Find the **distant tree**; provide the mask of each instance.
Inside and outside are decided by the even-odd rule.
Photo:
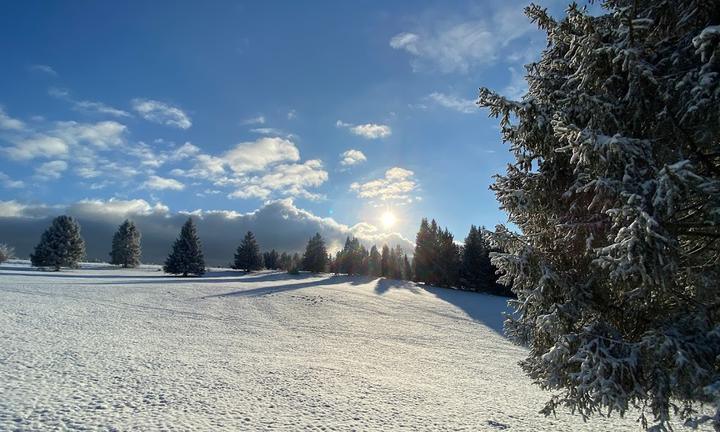
[[[289,271],[292,265],[292,256],[290,255],[286,252],[282,252],[279,257],[278,260],[278,268],[281,270],[285,271]]]
[[[362,246],[357,238],[353,238],[347,237],[344,248],[338,255],[338,269],[339,273],[345,273],[349,275],[366,275],[368,271],[368,253],[364,246]]]
[[[437,246],[437,225],[433,219],[434,232],[426,218],[423,218],[418,232],[416,236],[416,243],[413,262],[415,280],[419,282],[430,283],[434,282],[434,265]]]
[[[278,253],[274,248],[272,250],[263,254],[263,262],[266,269],[276,270],[279,269],[279,257]]]
[[[77,221],[71,217],[63,215],[57,217],[53,220],[51,225],[43,234],[39,243],[35,248],[34,252],[30,256],[32,265],[38,267],[53,267],[56,271],[63,267],[76,268],[81,260],[85,257],[85,244],[80,232],[80,227]]]
[[[548,36],[541,58],[526,68],[528,92],[519,102],[510,100],[483,88],[478,103],[499,118],[504,140],[509,142],[514,161],[492,186],[501,205],[519,231],[501,230],[497,238],[503,252],[491,258],[503,273],[501,281],[514,287],[517,312],[505,325],[510,335],[530,347],[521,368],[537,383],[555,394],[543,410],[550,415],[559,405],[584,415],[620,413],[640,406],[642,424],[658,431],[669,430],[674,415],[696,427],[703,422],[720,431],[720,118],[720,6],[716,0],[604,0],[602,12],[572,4],[561,18],[536,5],[528,7],[525,12]]]
[[[460,259],[459,248],[454,242],[454,236],[446,229],[438,231],[437,251],[434,278],[434,283],[440,286],[450,287],[454,287],[458,285],[460,272]]]
[[[481,232],[475,225],[471,225],[470,231],[465,239],[464,245],[462,250],[461,283],[464,288],[477,291],[483,291],[487,292],[492,291],[496,278],[494,274],[494,268],[490,262],[489,251]]]
[[[258,270],[262,268],[263,264],[259,246],[252,231],[248,231],[237,249],[234,258],[234,268],[246,271],[247,272]]]
[[[413,280],[413,269],[410,261],[407,255],[404,255],[403,260],[403,264],[402,279],[405,280]]]
[[[195,225],[192,218],[188,218],[182,228],[178,238],[173,245],[172,250],[165,262],[163,269],[166,273],[175,274],[180,274],[185,277],[191,274],[201,276],[206,272],[205,264],[200,242]]]
[[[390,276],[394,279],[402,279],[403,267],[403,259],[404,251],[400,245],[396,245],[395,248],[391,249],[390,258],[391,265],[390,268]]]
[[[382,248],[381,259],[381,277],[390,277],[391,273],[391,262],[390,249],[386,243]]]
[[[305,252],[302,259],[302,269],[314,273],[318,273],[326,271],[327,261],[328,256],[324,241],[319,233],[316,233],[308,242]]]
[[[382,275],[381,268],[381,256],[376,246],[374,244],[370,250],[368,260],[368,274],[373,277],[378,277]]]
[[[116,265],[120,265],[125,268],[130,267],[136,267],[140,264],[141,248],[140,244],[141,238],[141,234],[133,222],[129,220],[125,220],[119,227],[112,239],[112,249],[110,253],[110,263]]]
[[[290,261],[290,265],[288,271],[288,273],[293,274],[298,274],[300,271],[302,264],[302,259],[298,253],[294,253],[291,258]]]
[[[2,263],[10,259],[14,258],[14,249],[10,246],[4,243],[0,243],[0,263]]]

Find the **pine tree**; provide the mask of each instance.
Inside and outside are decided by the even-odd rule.
[[[539,62],[527,66],[528,94],[520,102],[510,101],[486,89],[481,90],[479,104],[501,119],[502,133],[517,160],[491,186],[502,206],[522,234],[500,229],[495,237],[498,247],[507,252],[493,255],[493,261],[504,274],[500,281],[513,286],[518,314],[505,325],[510,335],[531,348],[521,367],[536,383],[557,393],[544,408],[549,415],[561,404],[586,415],[625,411],[636,405],[651,413],[656,430],[668,430],[671,414],[690,419],[690,425],[707,422],[720,430],[720,289],[720,115],[720,32],[717,0],[605,0],[605,13],[591,15],[573,3],[560,22],[536,5],[525,11],[547,33],[548,43]],[[697,418],[692,410],[702,404],[713,405],[716,414]]]
[[[415,280],[419,282],[432,283],[434,270],[433,267],[435,259],[437,230],[437,225],[433,219],[434,232],[426,218],[423,218],[418,232],[416,238],[416,243],[413,262]]]
[[[249,230],[244,237],[235,254],[234,259],[234,268],[246,271],[247,272],[259,270],[263,267],[262,256],[260,252],[260,248],[255,238],[254,234]]]
[[[181,274],[184,278],[190,274],[201,276],[205,273],[205,265],[200,242],[195,225],[192,218],[188,218],[181,230],[180,235],[173,245],[172,250],[163,267],[164,272],[172,274]]]
[[[391,264],[390,249],[386,243],[382,248],[381,259],[381,277],[390,277],[391,271]]]
[[[279,257],[278,253],[274,248],[272,250],[263,254],[263,261],[265,269],[275,270],[279,269]]]
[[[316,233],[308,242],[305,253],[302,260],[302,269],[314,273],[324,272],[326,269],[328,256],[324,241],[319,233]]]
[[[490,263],[489,250],[482,236],[481,231],[474,225],[472,225],[464,243],[462,251],[461,278],[461,283],[466,289],[478,291],[489,292],[493,291],[495,278],[494,275],[494,269]]]
[[[141,234],[133,222],[129,220],[125,220],[119,227],[112,239],[112,249],[109,255],[111,258],[110,263],[116,265],[120,265],[124,267],[136,267],[140,264],[141,248],[140,244],[141,238]]]
[[[291,269],[292,265],[292,258],[288,253],[284,252],[282,252],[278,260],[278,265],[279,269],[284,271],[288,271]]]
[[[339,273],[344,273],[350,275],[358,275],[367,274],[368,266],[368,251],[362,246],[357,238],[353,238],[347,237],[344,248],[338,255],[338,269]]]
[[[457,286],[459,280],[460,262],[459,248],[454,242],[454,236],[446,229],[438,231],[436,258],[434,269],[433,284],[446,287],[453,287]]]
[[[404,252],[400,245],[396,245],[394,249],[391,250],[391,261],[390,274],[393,279],[402,279],[403,267],[403,258]]]
[[[80,232],[80,227],[77,221],[71,217],[63,215],[57,217],[53,220],[51,225],[43,234],[40,242],[35,248],[34,252],[30,256],[32,265],[38,267],[52,267],[57,271],[62,267],[77,268],[79,263],[85,256],[85,244]]]
[[[405,280],[413,280],[413,269],[410,261],[407,255],[404,255],[403,260],[403,266],[402,279]]]
[[[376,246],[374,244],[370,250],[368,260],[368,274],[373,277],[378,277],[382,275],[381,266],[381,256]]]

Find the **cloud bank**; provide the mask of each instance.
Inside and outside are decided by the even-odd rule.
[[[52,206],[44,204],[28,204],[15,201],[0,201],[0,241],[14,246],[18,257],[27,258],[54,216],[61,214],[68,214],[77,218],[81,225],[89,259],[107,261],[112,236],[120,223],[126,218],[132,218],[142,232],[143,263],[162,263],[166,257],[185,220],[190,216],[196,220],[207,263],[214,266],[226,265],[232,260],[234,252],[247,230],[254,232],[263,250],[275,249],[279,251],[302,252],[309,238],[317,232],[323,236],[329,249],[333,252],[342,247],[346,236],[351,235],[358,237],[367,245],[376,244],[400,245],[406,252],[412,253],[413,243],[399,234],[385,232],[370,224],[362,223],[350,226],[339,223],[331,218],[322,218],[298,207],[289,199],[268,202],[253,212],[244,213],[222,210],[198,210],[190,212],[172,212],[168,207],[158,203],[153,205],[141,199],[127,200],[112,199],[108,200],[83,200],[67,206]]]

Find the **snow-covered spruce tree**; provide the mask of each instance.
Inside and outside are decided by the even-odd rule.
[[[140,264],[141,248],[140,243],[141,239],[141,235],[135,224],[129,220],[125,220],[119,227],[112,239],[112,249],[110,253],[110,263],[116,265],[120,265],[125,268],[130,267],[136,267]]]
[[[302,269],[314,273],[320,273],[326,270],[328,256],[324,241],[319,233],[316,233],[308,242],[305,252],[302,258]]]
[[[254,235],[251,231],[248,231],[244,237],[235,254],[234,259],[234,268],[246,271],[247,272],[258,270],[262,268],[263,264],[259,246]]]
[[[0,243],[0,263],[2,263],[9,260],[10,259],[14,258],[15,254],[14,253],[14,248],[4,243]]]
[[[195,225],[192,218],[188,218],[181,230],[180,235],[173,245],[172,250],[163,267],[164,272],[172,274],[180,274],[185,277],[191,274],[202,276],[205,272],[205,264],[200,242]]]
[[[79,263],[85,256],[85,244],[80,232],[80,227],[78,223],[74,218],[64,215],[55,218],[52,222],[50,227],[42,234],[40,242],[35,248],[33,253],[30,256],[31,264],[36,267],[51,267],[58,271],[61,267],[77,268]]]
[[[535,5],[525,11],[547,34],[548,44],[538,62],[527,66],[528,94],[520,101],[511,101],[483,88],[478,103],[500,118],[503,134],[517,160],[491,186],[511,221],[521,229],[522,236],[503,229],[494,236],[504,253],[495,254],[492,261],[505,273],[500,282],[512,283],[519,317],[506,323],[508,333],[531,348],[521,367],[544,388],[557,391],[543,411],[550,413],[563,404],[587,416],[598,413],[625,412],[631,405],[641,408],[643,425],[666,431],[674,414],[694,425],[707,421],[720,431],[720,325],[720,4],[715,0],[607,0],[604,15],[590,16],[573,4],[560,22]],[[706,417],[693,411],[702,403],[715,406],[715,415]]]

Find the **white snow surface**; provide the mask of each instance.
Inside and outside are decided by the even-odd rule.
[[[501,335],[501,311],[506,309],[504,298],[445,289],[429,288],[406,282],[355,277],[261,272],[248,275],[219,269],[201,278],[172,278],[147,265],[138,269],[119,269],[106,265],[89,264],[80,269],[46,272],[30,268],[26,262],[0,264],[0,430],[314,430],[553,431],[639,430],[635,415],[583,422],[581,417],[564,412],[548,418],[537,412],[550,395],[533,385],[516,364],[527,353]]]

